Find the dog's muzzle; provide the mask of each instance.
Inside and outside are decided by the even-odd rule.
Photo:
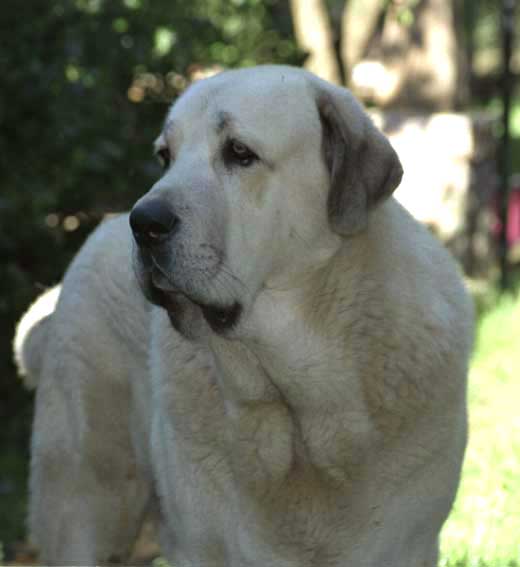
[[[129,219],[134,238],[139,250],[139,263],[141,267],[137,272],[142,291],[150,302],[165,309],[168,314],[173,325],[178,331],[182,332],[181,318],[188,307],[185,300],[200,309],[203,316],[211,328],[218,333],[222,333],[235,326],[242,313],[242,305],[236,301],[226,305],[211,304],[183,289],[179,289],[164,270],[162,260],[168,253],[168,246],[170,239],[178,230],[181,222],[169,203],[161,199],[156,198],[142,201],[132,209]]]

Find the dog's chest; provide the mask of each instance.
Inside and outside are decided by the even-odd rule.
[[[235,342],[231,345],[223,342],[219,345],[213,345],[215,353],[215,370],[219,395],[224,408],[224,418],[228,444],[227,453],[235,479],[243,489],[261,504],[267,494],[274,494],[283,486],[290,493],[296,485],[309,495],[315,492],[327,492],[338,489],[345,494],[349,492],[352,480],[363,465],[366,450],[374,434],[373,424],[367,414],[362,397],[355,386],[355,377],[349,385],[348,372],[341,361],[321,356],[307,349],[306,355],[291,360],[266,353],[252,353],[250,348]]]
[[[218,554],[238,557],[265,541],[292,541],[291,529],[324,541],[331,535],[320,533],[326,526],[335,526],[341,498],[350,492],[351,477],[359,459],[359,445],[366,424],[353,422],[358,431],[350,430],[345,421],[346,406],[332,384],[320,383],[319,363],[283,377],[280,388],[256,355],[235,341],[230,349],[224,341],[212,351],[185,345],[171,350],[171,355],[162,358],[155,377],[154,392],[159,410],[154,417],[153,443],[159,488],[176,541],[185,543],[194,561],[201,564]]]

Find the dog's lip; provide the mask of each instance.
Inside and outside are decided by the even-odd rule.
[[[151,270],[150,277],[151,283],[153,287],[163,292],[172,293],[181,293],[179,289],[167,278],[161,270],[155,267]]]
[[[232,305],[226,306],[201,305],[202,313],[206,321],[215,333],[220,334],[235,327],[243,311],[243,307],[241,303],[235,301]]]
[[[150,274],[149,289],[152,302],[163,308],[169,313],[173,314],[178,308],[179,304],[178,302],[181,297],[201,309],[202,315],[213,331],[220,334],[234,327],[238,321],[242,313],[243,308],[241,304],[236,301],[229,305],[222,305],[208,304],[194,298],[175,287],[164,275],[159,269],[153,269]]]

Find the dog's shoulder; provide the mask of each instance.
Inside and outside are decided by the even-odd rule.
[[[348,356],[356,357],[368,409],[375,419],[385,421],[388,416],[394,416],[396,427],[408,416],[436,407],[450,396],[456,402],[465,389],[468,357],[472,346],[473,332],[473,307],[456,263],[445,249],[427,229],[414,220],[408,212],[393,198],[374,212],[370,227],[356,250],[362,267],[350,284],[357,286],[349,291],[348,308],[353,314],[346,317],[345,332],[345,348]]]

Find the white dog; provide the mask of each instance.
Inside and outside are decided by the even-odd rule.
[[[453,261],[437,242],[391,196],[403,172],[391,146],[347,90],[330,85],[301,70],[273,66],[226,72],[195,84],[172,107],[156,145],[165,174],[135,206],[130,216],[104,223],[88,241],[67,273],[55,312],[38,325],[38,340],[18,341],[33,378],[38,381],[32,451],[30,529],[46,564],[93,564],[127,557],[144,516],[157,500],[163,551],[175,567],[434,567],[438,558],[438,534],[455,497],[466,441],[466,376],[472,337],[472,309]]]

